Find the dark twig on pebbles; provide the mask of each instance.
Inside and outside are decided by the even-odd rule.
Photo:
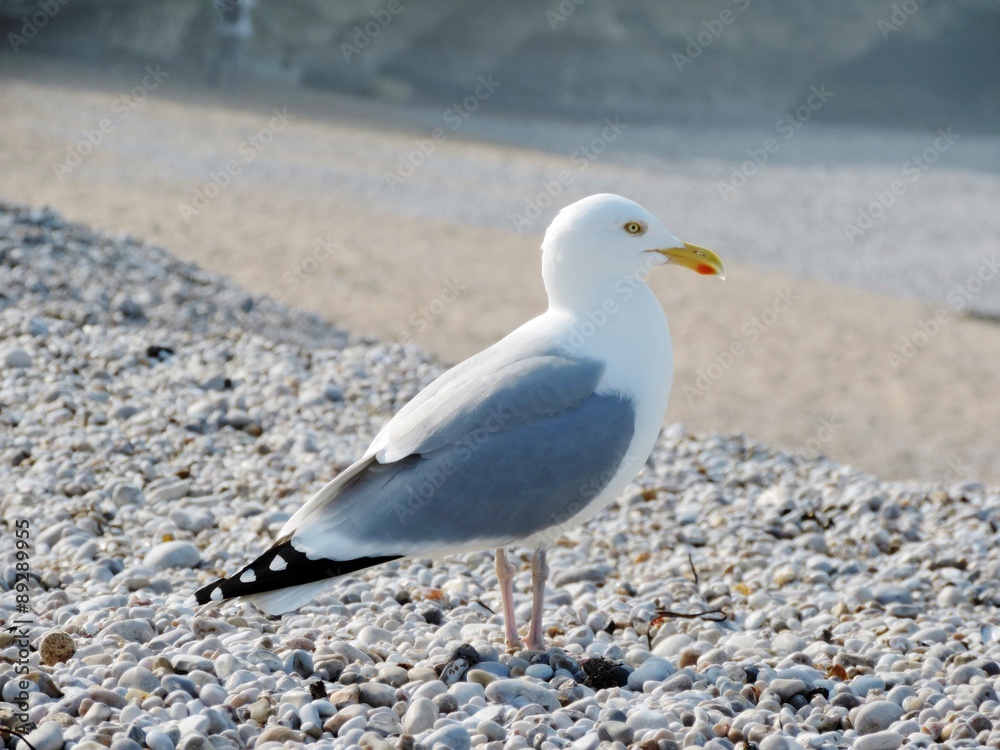
[[[706,610],[701,612],[686,613],[663,609],[658,608],[655,612],[656,616],[649,624],[646,633],[649,649],[652,650],[654,633],[662,623],[663,620],[670,619],[701,619],[713,622],[722,622],[728,620],[728,615],[721,609]]]
[[[728,616],[722,609],[715,609],[694,613],[684,613],[665,610],[656,610],[657,617],[650,623],[651,627],[661,619],[677,618],[684,619],[703,619],[707,621],[718,622],[726,621]]]
[[[692,555],[689,552],[687,556],[688,558],[689,564],[695,585],[699,585],[699,577],[696,568],[694,564]]]
[[[0,726],[0,732],[17,738],[29,748],[29,750],[37,750],[26,738],[24,734],[4,726]]]

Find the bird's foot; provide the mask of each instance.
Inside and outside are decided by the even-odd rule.
[[[546,651],[546,646],[542,637],[536,638],[529,636],[525,642],[525,650],[542,652]]]
[[[512,653],[520,651],[524,649],[524,645],[519,636],[512,638],[508,635],[505,639],[505,642],[507,650]]]

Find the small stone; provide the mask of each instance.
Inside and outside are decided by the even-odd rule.
[[[267,742],[276,742],[280,743],[289,742],[301,742],[305,739],[303,733],[284,726],[277,725],[273,725],[265,729],[257,738],[256,745],[259,746]]]
[[[137,666],[129,669],[120,677],[118,683],[119,687],[123,687],[131,689],[136,689],[146,693],[151,693],[155,690],[160,687],[160,679],[149,670],[143,667]]]
[[[680,672],[667,679],[662,682],[662,688],[667,694],[685,691],[691,689],[693,685],[693,681],[690,675],[686,672]]]
[[[432,728],[438,717],[438,709],[430,699],[423,697],[417,697],[411,701],[403,717],[403,730],[409,734],[417,735]]]
[[[924,607],[914,604],[894,604],[887,607],[887,613],[889,617],[898,618],[915,619],[920,615],[924,613]]]
[[[804,693],[807,688],[805,681],[795,679],[782,679],[778,678],[773,680],[769,686],[785,703],[794,696]]]
[[[116,486],[112,493],[112,502],[120,508],[129,505],[142,505],[145,499],[141,489],[135,485],[127,483],[121,483]]]
[[[654,645],[653,654],[659,657],[675,657],[685,648],[693,644],[695,640],[685,633],[680,633],[665,637]]]
[[[944,643],[948,638],[948,634],[943,628],[935,627],[929,627],[916,631],[910,638],[915,643],[923,645],[929,645],[935,643]]]
[[[215,671],[215,665],[210,659],[189,654],[177,654],[170,658],[171,666],[176,673],[184,675],[196,670],[212,673]]]
[[[465,677],[468,682],[479,684],[485,687],[496,680],[501,678],[494,674],[481,669],[471,669],[466,673]]]
[[[109,413],[109,417],[116,420],[126,420],[137,414],[139,410],[136,406],[129,404],[121,404],[112,409]]]
[[[646,709],[632,712],[628,716],[626,722],[633,730],[648,729],[656,730],[661,729],[667,729],[670,724],[670,719],[662,712]]]
[[[610,571],[607,566],[575,566],[557,574],[554,579],[554,586],[560,587],[582,582],[591,582],[601,584],[605,582]]]
[[[861,699],[857,696],[850,692],[843,692],[837,694],[831,698],[830,705],[848,709],[850,710],[859,706],[862,705]]]
[[[22,349],[18,348],[7,349],[3,356],[4,365],[8,368],[15,369],[29,368],[32,364],[32,360],[29,354]]]
[[[384,739],[386,727],[381,726],[381,721],[374,720],[367,725],[373,729],[363,733],[357,741],[362,750],[397,750],[397,746]],[[390,732],[394,734],[397,732]]]
[[[392,686],[380,683],[364,682],[359,687],[359,699],[361,703],[365,703],[373,707],[387,707],[391,708],[396,702],[396,691]]]
[[[797,579],[798,575],[795,569],[790,566],[783,566],[775,571],[773,577],[774,584],[779,588],[793,582]]]
[[[150,504],[170,503],[186,496],[190,490],[192,483],[188,480],[175,480],[162,485],[146,493],[147,499]]]
[[[852,681],[851,686],[856,694],[865,698],[872,689],[881,690],[885,690],[885,682],[883,678],[876,674],[868,674],[858,676]]]
[[[665,659],[660,657],[651,657],[642,663],[640,667],[630,674],[628,678],[628,689],[635,691],[642,691],[644,682],[661,682],[671,676],[676,670],[673,665]]]
[[[202,386],[206,391],[221,391],[226,389],[228,385],[232,385],[223,373],[215,373],[207,379],[204,382]]]
[[[860,734],[865,735],[884,731],[903,716],[903,710],[901,706],[886,700],[878,700],[862,705],[858,710],[853,722],[854,727]]]
[[[470,664],[466,659],[462,658],[452,660],[442,669],[440,677],[441,682],[448,686],[456,683],[465,675],[469,668]]]
[[[392,641],[392,632],[372,625],[367,625],[358,633],[358,641],[367,646],[374,645],[380,642]]]
[[[140,305],[131,297],[121,293],[114,302],[114,309],[119,312],[127,318],[140,319],[144,317],[143,311]]]
[[[542,681],[547,681],[551,679],[554,673],[554,671],[550,665],[542,663],[537,663],[531,665],[525,669],[525,675]]]
[[[87,691],[88,696],[93,700],[95,704],[100,704],[115,709],[123,709],[128,704],[124,696],[112,690],[96,686],[91,686]]]
[[[194,714],[183,719],[177,724],[182,736],[197,734],[205,735],[209,732],[210,722],[207,716],[200,714]]]
[[[429,624],[437,626],[442,624],[444,620],[444,614],[440,609],[433,607],[420,612],[421,617]]]
[[[554,711],[559,708],[559,703],[554,693],[550,690],[535,683],[522,679],[498,679],[486,686],[486,697],[490,702],[507,704],[519,708],[530,703],[537,703],[547,710]]]
[[[372,658],[356,647],[348,643],[341,641],[337,641],[329,645],[330,650],[335,654],[344,657],[347,664],[359,663],[366,664],[374,664]]]
[[[685,648],[679,653],[677,665],[680,669],[697,665],[698,660],[702,654],[697,648]]]
[[[49,335],[50,331],[49,327],[43,319],[39,317],[32,317],[28,322],[27,331],[30,335],[40,337]]]
[[[497,661],[482,661],[474,667],[474,669],[487,672],[498,677],[505,678],[510,676],[510,667],[507,665]]]
[[[775,651],[782,655],[787,655],[798,652],[803,651],[807,645],[805,640],[796,634],[789,631],[785,631],[778,634],[771,639],[771,644]]]
[[[467,729],[461,725],[448,725],[432,733],[422,740],[421,745],[431,749],[442,745],[450,750],[470,750],[471,746],[471,738]]]
[[[779,732],[773,732],[759,741],[759,746],[760,750],[797,750],[800,746]]]
[[[174,674],[163,675],[161,682],[163,689],[170,693],[179,690],[187,693],[193,697],[198,696],[198,689],[193,681],[185,677]]]
[[[50,676],[46,672],[38,671],[31,671],[24,676],[30,681],[35,683],[40,691],[49,697],[55,699],[59,699],[63,697],[63,693]]]
[[[435,696],[432,700],[440,713],[445,715],[450,714],[458,710],[458,704],[456,698],[452,695],[448,693],[443,693]]]
[[[398,688],[409,682],[409,676],[408,671],[396,665],[385,665],[379,669],[379,678],[394,688]]]
[[[971,664],[965,664],[954,669],[950,672],[948,680],[951,685],[962,685],[969,684],[973,678],[984,678],[986,673]]]
[[[184,541],[171,541],[161,543],[152,548],[144,557],[143,564],[148,567],[158,572],[173,568],[192,568],[201,563],[201,556],[199,550],[194,544]]]
[[[269,701],[263,698],[251,704],[249,711],[249,715],[252,720],[263,726],[272,715],[273,711]]]
[[[175,750],[175,741],[165,732],[158,728],[153,728],[146,732],[146,746],[151,750]]]
[[[328,700],[335,706],[340,707],[349,704],[357,704],[360,700],[360,689],[358,685],[354,684],[335,690],[328,696]]]
[[[284,659],[282,665],[283,671],[289,674],[298,674],[304,678],[308,678],[313,674],[314,668],[314,662],[310,653],[300,649],[296,649],[287,654]]]
[[[598,736],[601,740],[609,742],[620,742],[626,745],[632,744],[634,737],[634,730],[626,722],[616,721],[606,721],[599,724]]]
[[[54,721],[47,721],[26,735],[24,741],[18,740],[14,747],[18,750],[28,750],[31,746],[36,750],[62,750],[64,739],[62,727]]]
[[[81,723],[86,726],[95,726],[100,724],[105,721],[109,720],[112,714],[112,708],[101,702],[94,701],[90,706],[82,718]]]
[[[27,690],[28,692],[32,692],[38,689],[38,685],[34,682],[27,680],[26,675],[23,680],[19,680],[11,679],[2,683],[2,688],[0,688],[0,698],[3,702],[10,703],[14,703],[23,690]]]
[[[41,638],[38,649],[42,665],[53,666],[61,662],[66,663],[74,654],[76,650],[74,639],[68,634],[61,631],[50,631]]]
[[[477,726],[477,733],[486,737],[487,741],[494,742],[499,742],[506,739],[506,731],[503,726],[492,720],[482,720]]]
[[[202,637],[236,632],[237,628],[233,624],[217,618],[205,617],[194,617],[191,621],[191,629],[193,634],[197,637]]]
[[[460,682],[451,686],[448,691],[456,700],[460,707],[468,705],[476,698],[485,699],[485,691],[484,687],[475,683],[465,682]]]
[[[895,750],[903,746],[903,737],[896,732],[886,730],[864,735],[856,739],[852,746],[853,750]]]
[[[991,659],[982,658],[984,659],[978,659],[970,663],[973,666],[982,670],[986,675],[993,676],[1000,675],[1000,664]]]
[[[151,640],[156,636],[156,632],[154,628],[148,620],[140,619],[132,619],[134,620],[117,621],[105,627],[101,632],[102,635],[117,635],[129,641],[137,643],[144,644]]]
[[[875,600],[884,605],[893,604],[913,604],[913,597],[910,591],[900,586],[892,584],[885,584],[877,588],[873,591]]]

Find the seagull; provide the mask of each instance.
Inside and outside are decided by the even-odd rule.
[[[548,568],[545,550],[567,529],[589,518],[616,498],[634,478],[651,454],[665,415],[673,371],[672,345],[664,311],[645,282],[653,268],[670,263],[725,279],[724,264],[713,251],[677,240],[653,215],[631,200],[610,193],[590,196],[562,209],[547,229],[542,244],[542,272],[549,308],[493,345],[441,375],[398,412],[377,435],[363,456],[311,497],[285,524],[273,546],[234,575],[201,588],[195,595],[201,605],[241,597],[273,616],[297,609],[329,587],[332,579],[393,560],[494,549],[507,647],[543,651],[542,613]],[[506,552],[514,544],[531,545],[532,612],[525,642],[520,639],[514,614],[513,583],[515,569]]]

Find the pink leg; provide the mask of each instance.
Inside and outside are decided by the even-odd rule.
[[[542,630],[542,622],[545,584],[549,574],[549,570],[546,560],[546,547],[538,547],[535,552],[532,563],[533,603],[531,621],[526,646],[529,650],[544,651],[545,645]]]
[[[501,594],[505,628],[505,638],[507,647],[513,649],[520,649],[522,644],[518,634],[514,610],[513,593],[513,580],[516,568],[508,561],[506,548],[497,548],[495,552],[495,567]]]

